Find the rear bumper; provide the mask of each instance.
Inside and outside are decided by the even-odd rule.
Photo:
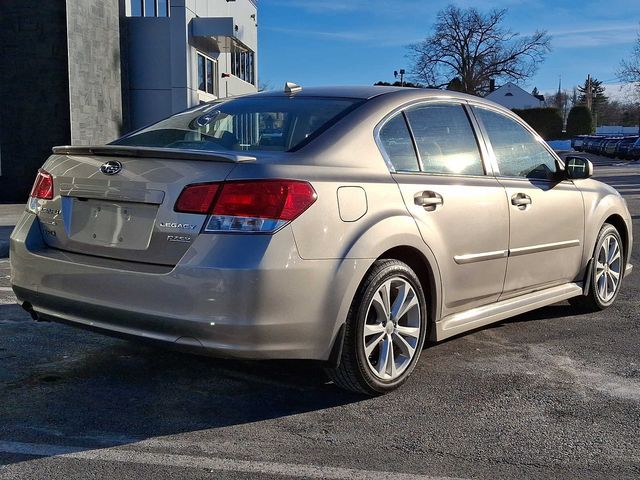
[[[163,342],[219,356],[262,359],[281,358],[327,360],[335,337],[360,280],[372,262],[360,260],[345,261],[333,260],[309,261],[300,259],[289,227],[272,236],[222,235],[200,235],[176,267],[158,267],[93,257],[50,249],[43,243],[37,219],[26,213],[11,236],[12,285],[20,303],[26,303],[41,317],[92,329],[119,336],[131,336]]]

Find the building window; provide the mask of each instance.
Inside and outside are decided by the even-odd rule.
[[[255,85],[255,56],[254,52],[239,45],[233,45],[231,52],[232,59],[231,57],[232,74],[240,79],[252,84]]]
[[[134,17],[168,17],[170,12],[169,7],[169,0],[129,0],[130,3],[129,16]]]
[[[214,60],[200,53],[197,53],[198,77],[198,89],[209,94],[218,96],[218,74],[217,61]]]

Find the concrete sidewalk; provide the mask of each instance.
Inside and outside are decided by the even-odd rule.
[[[25,209],[25,204],[0,204],[0,258],[6,258],[9,254],[9,238],[14,227]]]

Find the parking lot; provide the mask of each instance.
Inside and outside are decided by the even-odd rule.
[[[555,305],[428,347],[409,382],[402,389],[377,399],[348,394],[327,383],[319,366],[302,362],[243,362],[197,357],[114,339],[52,323],[36,323],[15,304],[9,284],[9,262],[3,258],[0,266],[0,479],[138,478],[249,479],[313,478],[317,479],[454,478],[481,479],[510,478],[640,478],[640,270],[627,278],[615,305],[603,313],[576,315],[567,302]],[[596,177],[615,186],[627,199],[635,226],[634,265],[640,266],[640,164],[592,157]]]

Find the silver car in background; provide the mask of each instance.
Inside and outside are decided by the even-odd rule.
[[[631,271],[632,221],[624,200],[613,188],[590,178],[593,167],[585,158],[569,157],[563,162],[523,121],[506,109],[479,98],[439,90],[373,87],[302,88],[289,83],[283,91],[262,93],[205,104],[128,135],[106,146],[57,147],[38,174],[25,213],[11,236],[12,285],[20,304],[37,319],[58,321],[111,334],[160,341],[183,349],[227,357],[259,359],[312,359],[324,362],[330,377],[338,386],[368,394],[384,393],[401,385],[415,367],[426,339],[437,341],[540,307],[567,299],[584,311],[607,308],[616,299],[623,277]]]

